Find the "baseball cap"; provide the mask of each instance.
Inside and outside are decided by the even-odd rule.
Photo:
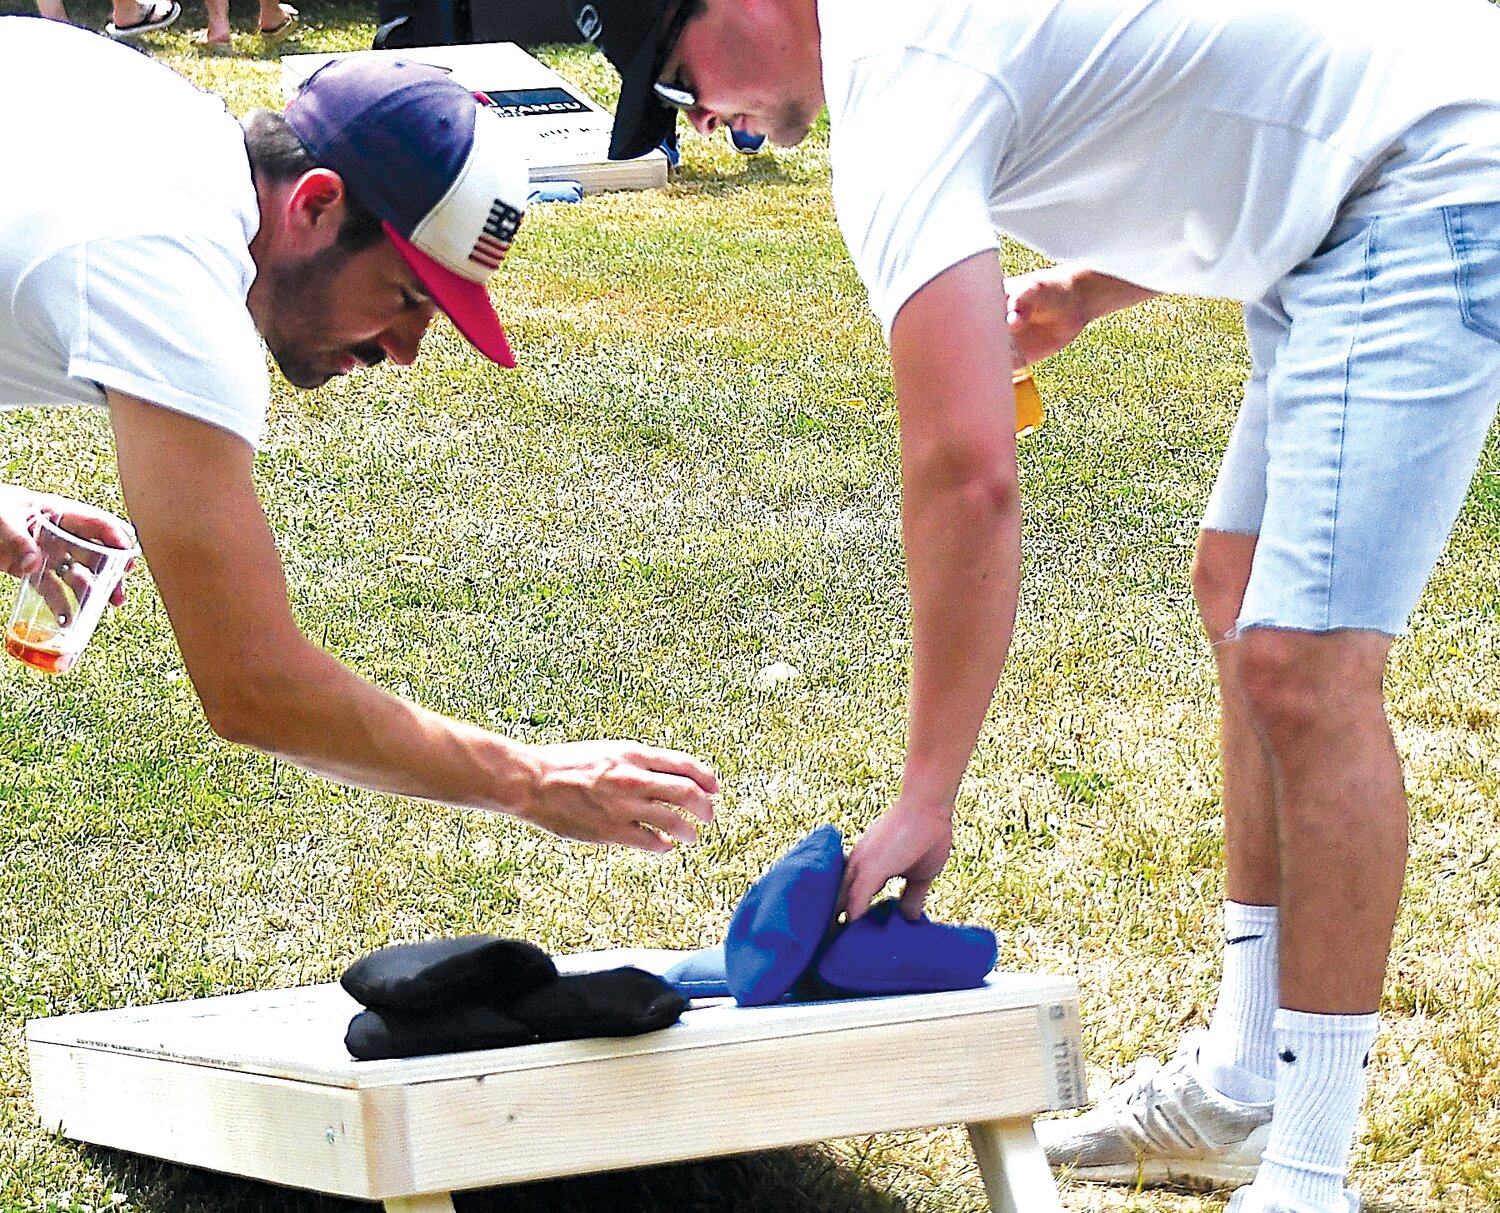
[[[476,349],[501,366],[515,367],[515,360],[485,286],[508,250],[524,213],[528,192],[527,163],[501,119],[441,69],[379,54],[357,54],[331,60],[310,76],[283,115],[317,164],[338,173],[352,196],[379,218],[388,238],[442,310]]]
[[[621,75],[621,88],[609,149],[610,159],[632,159],[653,150],[675,129],[676,111],[660,102],[653,89],[669,48],[663,45],[677,32],[664,18],[674,0],[569,0],[579,32],[603,51]],[[690,5],[694,0],[680,0],[681,5]]]

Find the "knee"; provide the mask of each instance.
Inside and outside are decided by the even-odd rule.
[[[1239,672],[1244,695],[1259,723],[1274,732],[1278,725],[1293,725],[1305,721],[1313,712],[1319,689],[1309,684],[1306,671],[1298,669],[1294,649],[1285,633],[1270,629],[1253,629],[1240,636],[1239,655]]]
[[[1255,718],[1273,744],[1279,739],[1295,739],[1327,727],[1342,728],[1371,713],[1383,715],[1383,681],[1386,638],[1360,633],[1309,633],[1271,628],[1255,628],[1240,634],[1238,645],[1238,667],[1243,694]]]

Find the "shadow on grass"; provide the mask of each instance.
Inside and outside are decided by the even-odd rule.
[[[907,1213],[910,1206],[901,1198],[874,1187],[863,1175],[817,1148],[809,1146],[689,1163],[661,1166],[454,1193],[456,1213],[595,1213],[603,1208],[618,1213],[784,1213]],[[376,1205],[182,1167],[117,1151],[90,1148],[85,1151],[129,1197],[132,1208],[140,1213],[369,1213]]]
[[[730,196],[749,189],[757,189],[770,185],[802,184],[811,179],[812,174],[798,169],[789,170],[772,155],[763,155],[747,159],[738,171],[724,171],[705,166],[684,166],[673,170],[669,184],[691,190],[693,193],[711,197]]]

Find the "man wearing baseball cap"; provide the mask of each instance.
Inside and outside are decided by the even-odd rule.
[[[411,363],[434,315],[442,310],[481,355],[504,367],[515,362],[485,287],[515,238],[527,197],[527,170],[497,118],[440,70],[400,61],[335,61],[315,74],[282,115],[257,111],[241,127],[216,100],[138,54],[72,28],[30,18],[0,18],[0,111],[28,117],[0,125],[0,158],[12,188],[0,192],[0,408],[84,404],[108,408],[123,495],[204,710],[217,733],[345,783],[465,807],[508,813],[565,837],[666,851],[712,818],[715,774],[688,755],[624,741],[529,746],[425,710],[373,687],[300,634],[290,610],[282,565],[253,484],[252,464],[270,393],[261,337],[289,382],[307,389],[382,359]],[[32,528],[42,514],[101,542],[124,542],[119,519],[76,501],[0,486],[0,569],[21,576],[40,559]],[[128,98],[139,113],[171,115],[170,131],[155,123],[122,128],[99,121],[99,97]]]
[[[833,198],[841,230],[888,339],[901,420],[903,521],[913,636],[907,751],[898,794],[849,855],[846,910],[857,917],[891,877],[904,879],[903,910],[914,918],[951,852],[954,803],[1009,649],[1021,571],[1020,491],[1014,439],[1013,350],[1031,362],[1061,350],[1094,320],[1162,292],[1241,300],[1251,360],[1244,401],[1200,526],[1192,586],[1220,676],[1225,840],[1224,970],[1214,1017],[1163,1066],[1142,1065],[1087,1115],[1037,1125],[1050,1162],[1088,1180],[1238,1188],[1228,1213],[1351,1213],[1361,1202],[1346,1180],[1407,858],[1407,802],[1382,690],[1387,659],[1447,541],[1486,441],[1500,388],[1500,14],[1485,0],[1321,0],[1317,2],[1144,0],[571,0],[580,31],[603,47],[623,76],[613,146],[630,156],[681,111],[702,134],[724,125],[792,145],[827,105]],[[1055,263],[1007,282],[997,253],[1003,231]]]

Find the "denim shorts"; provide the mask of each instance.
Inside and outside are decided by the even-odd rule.
[[[1244,311],[1252,364],[1243,404],[1201,526],[1211,530],[1259,536],[1237,629],[1267,626],[1318,632],[1359,628],[1395,635],[1402,632],[1458,517],[1500,398],[1500,201],[1343,220],[1315,254]]]

